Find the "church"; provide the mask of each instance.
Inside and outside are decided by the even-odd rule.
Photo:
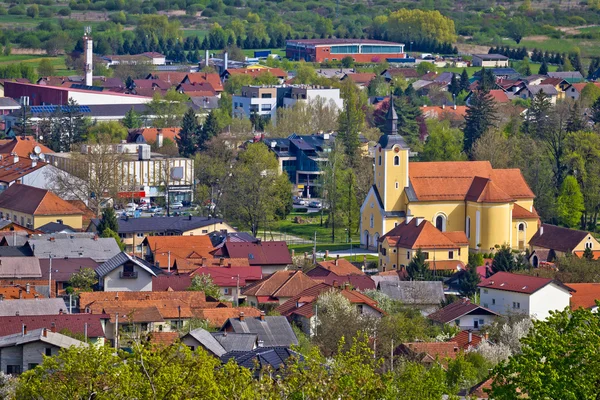
[[[383,236],[401,224],[408,224],[414,219],[431,223],[441,233],[463,233],[468,243],[468,251],[488,252],[496,246],[505,244],[515,249],[525,250],[527,244],[538,228],[539,218],[533,204],[534,196],[519,169],[494,169],[488,161],[432,162],[413,162],[409,160],[410,150],[402,136],[398,134],[397,125],[398,117],[394,108],[392,96],[386,118],[384,132],[375,148],[374,183],[361,207],[361,247],[380,250]]]

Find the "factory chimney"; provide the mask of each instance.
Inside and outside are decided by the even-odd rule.
[[[87,26],[85,29],[83,39],[84,43],[85,65],[85,86],[93,86],[93,41],[91,35],[91,27]]]

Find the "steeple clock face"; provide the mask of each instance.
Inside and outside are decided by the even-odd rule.
[[[395,148],[394,146],[394,151],[395,153],[399,153],[400,152],[400,148],[396,146]]]

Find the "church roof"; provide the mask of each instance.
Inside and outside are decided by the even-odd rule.
[[[382,241],[387,239],[391,246],[400,248],[411,249],[423,248],[424,249],[455,249],[468,242],[464,232],[454,232],[450,235],[439,230],[429,221],[418,218],[414,218],[406,223],[399,224],[378,240]]]
[[[464,161],[460,162],[409,162],[409,171],[410,189],[407,193],[410,201],[462,201],[493,202],[508,202],[520,199],[531,199],[535,197],[525,180],[519,169],[493,169],[489,161]]]

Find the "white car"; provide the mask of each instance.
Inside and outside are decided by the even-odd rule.
[[[178,201],[171,203],[170,206],[171,209],[179,209],[183,208],[183,206],[182,202]]]

